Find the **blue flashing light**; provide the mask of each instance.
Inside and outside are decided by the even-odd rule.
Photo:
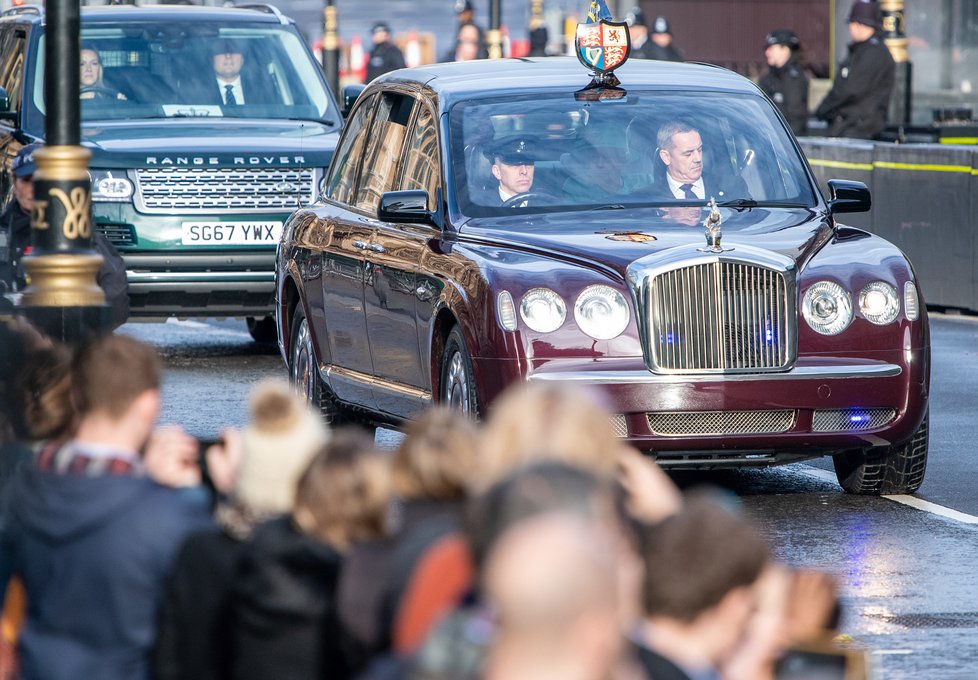
[[[850,423],[861,423],[867,421],[867,416],[860,414],[857,414],[850,416]]]

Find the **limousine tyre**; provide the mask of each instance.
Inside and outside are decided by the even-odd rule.
[[[275,342],[277,338],[276,334],[275,319],[269,315],[263,318],[247,317],[246,321],[248,331],[255,342],[262,343],[268,343]]]
[[[894,494],[907,494],[915,492],[923,482],[927,464],[929,433],[929,414],[925,414],[923,421],[910,440],[902,444],[859,451],[849,451],[834,455],[833,460],[839,484],[849,493],[867,495]]]
[[[300,305],[296,310],[291,329],[290,368],[290,381],[314,408],[318,410],[327,424],[336,425],[344,422],[342,410],[330,388],[322,382],[317,368],[312,339],[306,317]]]
[[[449,334],[442,357],[440,376],[440,402],[444,405],[461,411],[474,419],[478,417],[479,413],[475,381],[471,359],[460,328],[456,325]]]

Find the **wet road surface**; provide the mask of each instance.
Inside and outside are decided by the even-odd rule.
[[[777,557],[790,565],[825,569],[839,576],[843,591],[842,631],[852,636],[854,645],[870,649],[879,677],[888,680],[916,679],[971,680],[978,677],[978,499],[978,419],[974,414],[978,396],[978,318],[932,314],[932,430],[927,477],[916,497],[933,504],[926,511],[907,506],[904,498],[870,498],[845,495],[835,482],[828,459],[771,469],[677,474],[677,481],[684,486],[706,482],[732,491],[770,539]],[[253,344],[241,321],[174,321],[164,324],[127,324],[122,331],[159,347],[166,362],[163,422],[177,422],[199,437],[214,438],[224,425],[242,426],[247,420],[247,392],[252,384],[268,376],[287,377],[276,346]],[[378,442],[393,447],[401,435],[388,430],[378,430]]]

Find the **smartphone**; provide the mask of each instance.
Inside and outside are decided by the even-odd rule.
[[[776,664],[775,673],[776,680],[870,680],[874,677],[871,673],[868,654],[862,650],[842,649],[829,644],[790,648]]]

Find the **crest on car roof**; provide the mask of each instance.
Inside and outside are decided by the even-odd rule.
[[[617,68],[624,64],[630,53],[630,39],[627,24],[623,22],[613,22],[604,0],[593,0],[585,23],[578,24],[575,39],[576,53],[581,63],[593,71],[596,77],[608,76]]]

